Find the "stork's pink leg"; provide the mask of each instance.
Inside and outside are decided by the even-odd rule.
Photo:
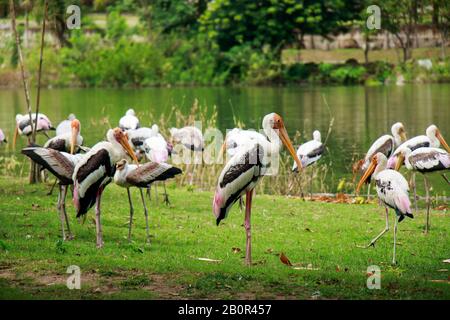
[[[246,265],[251,266],[252,262],[251,251],[251,214],[252,196],[253,190],[246,192],[246,205],[245,220],[244,224],[246,232],[246,255],[245,259]]]
[[[104,243],[103,244],[102,234],[102,230],[100,216],[101,212],[100,209],[101,201],[101,197],[103,190],[101,187],[98,191],[96,199],[96,206],[95,210],[96,214],[96,238],[97,236],[96,242],[97,248],[102,248]]]

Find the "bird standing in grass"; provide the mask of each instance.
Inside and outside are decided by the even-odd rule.
[[[47,148],[37,147],[27,147],[22,150],[22,153],[38,164],[52,173],[56,177],[59,182],[59,191],[57,207],[60,217],[63,241],[72,239],[72,235],[70,231],[70,227],[65,205],[65,201],[67,193],[67,189],[69,185],[73,185],[73,174],[75,166],[79,163],[84,156],[83,154],[77,154],[75,155]],[[66,236],[64,223],[66,224],[68,235]]]
[[[103,242],[100,207],[102,194],[107,185],[111,182],[114,176],[116,168],[115,167],[116,163],[128,156],[138,163],[138,161],[128,141],[127,134],[119,128],[111,129],[107,132],[107,141],[97,143],[81,160],[74,169],[73,177],[74,185],[74,193],[73,197],[74,203],[78,217],[85,215],[90,208],[95,204],[96,206],[96,244],[98,248],[103,247]]]
[[[360,188],[368,178],[371,175],[375,181],[377,193],[380,200],[385,204],[386,216],[386,226],[384,230],[372,240],[366,248],[371,246],[375,246],[376,241],[389,230],[389,207],[395,210],[396,215],[394,227],[394,239],[393,258],[392,263],[396,265],[396,248],[397,226],[405,217],[413,218],[413,215],[410,206],[408,181],[398,172],[390,169],[386,169],[387,165],[387,158],[383,153],[379,152],[372,159],[367,169],[358,184],[356,192],[358,193]]]
[[[114,177],[114,182],[118,185],[127,189],[127,193],[130,207],[130,217],[128,239],[131,242],[131,233],[134,210],[131,198],[130,187],[135,187],[139,188],[141,199],[143,204],[146,223],[147,242],[150,242],[148,218],[148,213],[142,188],[149,188],[152,183],[156,181],[164,181],[173,177],[182,172],[180,169],[168,164],[164,163],[148,162],[139,166],[137,165],[128,164],[127,160],[123,159],[116,164],[116,171]]]
[[[398,171],[404,162],[407,169],[409,170],[421,172],[424,176],[426,195],[426,202],[427,208],[425,229],[425,233],[428,233],[430,226],[430,197],[429,193],[430,189],[430,184],[425,174],[428,173],[438,171],[446,171],[450,169],[450,154],[444,150],[439,148],[422,147],[412,151],[408,147],[404,147],[399,150],[398,158],[395,169]],[[442,174],[443,178],[448,182],[447,178]]]
[[[217,225],[226,217],[233,204],[245,194],[246,196],[246,206],[244,226],[246,231],[246,250],[245,261],[247,265],[252,265],[251,246],[251,211],[253,191],[256,185],[262,176],[266,175],[271,164],[275,165],[271,160],[278,156],[282,144],[285,145],[301,170],[302,165],[296,154],[288,135],[281,116],[275,113],[272,113],[265,116],[262,123],[263,128],[267,138],[263,141],[254,140],[249,142],[246,146],[242,146],[238,151],[228,162],[223,169],[219,177],[213,201],[213,212],[216,218]]]

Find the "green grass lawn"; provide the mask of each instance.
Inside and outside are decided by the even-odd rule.
[[[208,192],[194,192],[168,185],[172,204],[169,208],[160,202],[150,204],[151,245],[145,245],[145,224],[137,190],[133,191],[136,210],[136,220],[132,244],[127,241],[128,204],[125,190],[113,185],[108,186],[104,195],[103,207],[104,249],[95,249],[95,227],[91,211],[83,226],[75,219],[73,208],[68,198],[68,211],[76,238],[72,241],[61,243],[60,238],[59,221],[55,208],[56,196],[45,196],[49,186],[27,184],[25,179],[0,177],[0,298],[59,299],[177,299],[182,298],[265,299],[450,299],[449,266],[442,260],[450,258],[449,243],[450,220],[446,211],[432,211],[432,232],[427,236],[423,234],[424,215],[421,211],[414,220],[408,219],[399,225],[398,266],[391,266],[393,236],[391,231],[378,242],[376,248],[360,249],[355,246],[365,244],[384,228],[384,210],[375,204],[356,205],[310,202],[295,198],[258,195],[254,198],[253,225],[253,258],[255,266],[244,267],[245,235],[243,224],[243,214],[236,205],[218,228],[211,211],[212,194]],[[381,290],[366,289],[367,270],[368,265],[378,265],[382,271]],[[81,290],[66,289],[67,269],[71,264],[81,267]],[[294,265],[308,267],[295,269],[281,263],[278,254],[283,251]],[[216,259],[220,262],[201,261],[197,258]]]

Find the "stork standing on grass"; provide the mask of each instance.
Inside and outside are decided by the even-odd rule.
[[[131,233],[134,210],[131,198],[130,187],[135,187],[139,188],[141,199],[143,204],[146,223],[147,242],[150,242],[148,218],[148,213],[142,188],[148,188],[154,181],[164,181],[173,177],[182,172],[179,168],[174,167],[168,164],[164,163],[149,162],[139,166],[128,164],[127,160],[121,160],[116,165],[116,171],[114,177],[114,182],[118,185],[127,189],[127,193],[130,207],[130,217],[128,239],[131,242]]]
[[[127,134],[118,128],[108,130],[107,135],[107,141],[97,143],[82,159],[76,166],[73,173],[74,189],[74,203],[77,213],[77,217],[84,215],[95,203],[96,207],[96,242],[97,248],[103,247],[103,242],[100,207],[102,194],[105,188],[112,180],[115,173],[115,164],[119,161],[129,156],[137,163],[139,163],[128,141]]]
[[[394,151],[392,155],[388,160],[387,167],[393,170],[396,166],[398,157],[399,157],[400,151],[406,148],[410,149],[412,151],[422,147],[428,147],[439,148],[441,144],[450,153],[450,148],[445,140],[442,135],[438,127],[434,124],[429,126],[426,130],[426,135],[420,135],[412,138],[408,140],[403,143]],[[412,180],[412,184],[414,195],[415,209],[417,212],[417,198],[415,177],[415,173],[413,170]]]
[[[361,162],[361,170],[363,174],[367,171],[372,159],[376,154],[380,152],[388,158],[391,156],[395,149],[397,147],[403,142],[407,140],[405,129],[401,122],[397,122],[392,125],[391,130],[392,135],[384,135],[378,138],[371,146],[367,152],[364,159]],[[368,176],[366,181],[368,181],[368,192],[367,197],[370,193],[370,186],[371,178],[372,177]]]
[[[5,135],[3,131],[2,130],[1,128],[0,131],[0,145],[4,143],[7,143],[7,140]]]
[[[52,125],[51,121],[49,119],[45,114],[39,113],[33,113],[32,116],[33,122],[31,126],[30,117],[29,115],[16,114],[16,125],[13,140],[13,148],[15,148],[16,143],[18,135],[30,137],[33,132],[33,128],[36,124],[36,132],[42,133],[49,138],[47,132],[51,130],[55,130]]]
[[[136,116],[135,111],[132,109],[128,109],[125,114],[119,121],[119,126],[122,130],[126,131],[127,130],[134,130],[139,128],[140,124],[139,120]]]
[[[428,233],[430,226],[430,197],[429,193],[430,189],[430,184],[425,174],[428,173],[438,171],[446,171],[450,169],[450,154],[444,150],[439,148],[425,147],[419,148],[413,151],[406,147],[402,147],[399,151],[398,157],[395,169],[398,171],[404,162],[406,167],[409,170],[417,171],[423,174],[425,183],[427,212],[426,216],[425,233]],[[448,180],[443,173],[442,175],[448,184]]]
[[[296,154],[288,135],[281,116],[275,113],[272,113],[265,116],[262,123],[263,128],[268,140],[262,141],[254,141],[241,148],[228,162],[223,169],[219,177],[218,182],[213,201],[213,212],[216,218],[217,225],[226,217],[233,204],[245,194],[246,196],[246,205],[245,220],[244,224],[246,232],[246,254],[245,261],[247,265],[252,265],[251,250],[251,211],[253,190],[261,177],[267,173],[268,166],[271,164],[271,159],[279,153],[282,143],[284,144],[297,163],[298,167],[301,169],[302,165]]]
[[[63,240],[67,240],[72,239],[72,236],[66,210],[65,202],[68,186],[73,184],[73,174],[75,166],[80,162],[84,155],[80,154],[75,155],[47,148],[37,147],[27,147],[22,150],[22,153],[38,164],[52,173],[56,177],[59,182],[59,192],[57,205],[57,209],[60,216],[62,235]],[[64,222],[67,227],[68,236],[66,236]]]
[[[386,169],[387,165],[387,157],[379,151],[372,159],[367,169],[358,184],[356,192],[358,193],[360,188],[368,178],[371,175],[374,179],[376,184],[376,188],[379,199],[385,204],[386,216],[386,226],[384,230],[371,241],[369,245],[364,248],[375,246],[376,241],[389,230],[389,208],[395,209],[396,217],[394,227],[394,239],[393,258],[392,263],[396,265],[396,247],[397,225],[400,222],[406,217],[413,218],[413,215],[410,206],[409,193],[409,189],[407,181],[399,172],[390,169]]]

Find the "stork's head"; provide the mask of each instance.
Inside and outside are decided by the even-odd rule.
[[[395,170],[398,171],[399,171],[401,167],[404,163],[406,158],[410,155],[411,151],[411,149],[405,146],[405,147],[400,148],[398,153],[397,156],[397,160],[395,166]]]
[[[126,116],[135,116],[135,113],[134,109],[131,108],[126,111]]]
[[[377,168],[382,168],[384,169],[386,167],[387,159],[385,155],[380,152],[377,153],[377,154],[373,156],[371,161],[367,169],[364,173],[357,186],[356,190],[356,194],[358,194],[360,189],[369,176],[371,176]]]
[[[284,122],[281,116],[275,113],[270,113],[264,117],[262,125],[265,132],[267,136],[270,136],[272,131],[275,131],[294,159],[297,164],[297,166],[300,170],[303,168],[300,160],[297,155],[295,151],[284,124]]]
[[[138,160],[132,148],[131,147],[129,142],[127,133],[122,131],[120,128],[116,127],[117,128],[112,129],[112,134],[115,141],[119,143],[128,155],[138,164]]]
[[[76,116],[72,113],[70,115],[69,113],[68,120],[71,121],[73,120],[76,119]]]
[[[404,126],[401,122],[396,122],[398,123],[393,124],[391,128],[391,132],[394,137],[399,137],[400,139],[399,143],[400,142],[403,142],[407,140],[406,132]]]
[[[447,152],[450,152],[450,148],[449,146],[443,137],[439,129],[435,124],[431,125],[426,129],[426,135],[431,139],[437,138],[441,145],[445,148]]]
[[[75,119],[71,121],[71,129],[72,131],[71,136],[70,149],[70,153],[73,154],[77,140],[77,138],[80,132],[80,125],[81,127],[79,120]]]

